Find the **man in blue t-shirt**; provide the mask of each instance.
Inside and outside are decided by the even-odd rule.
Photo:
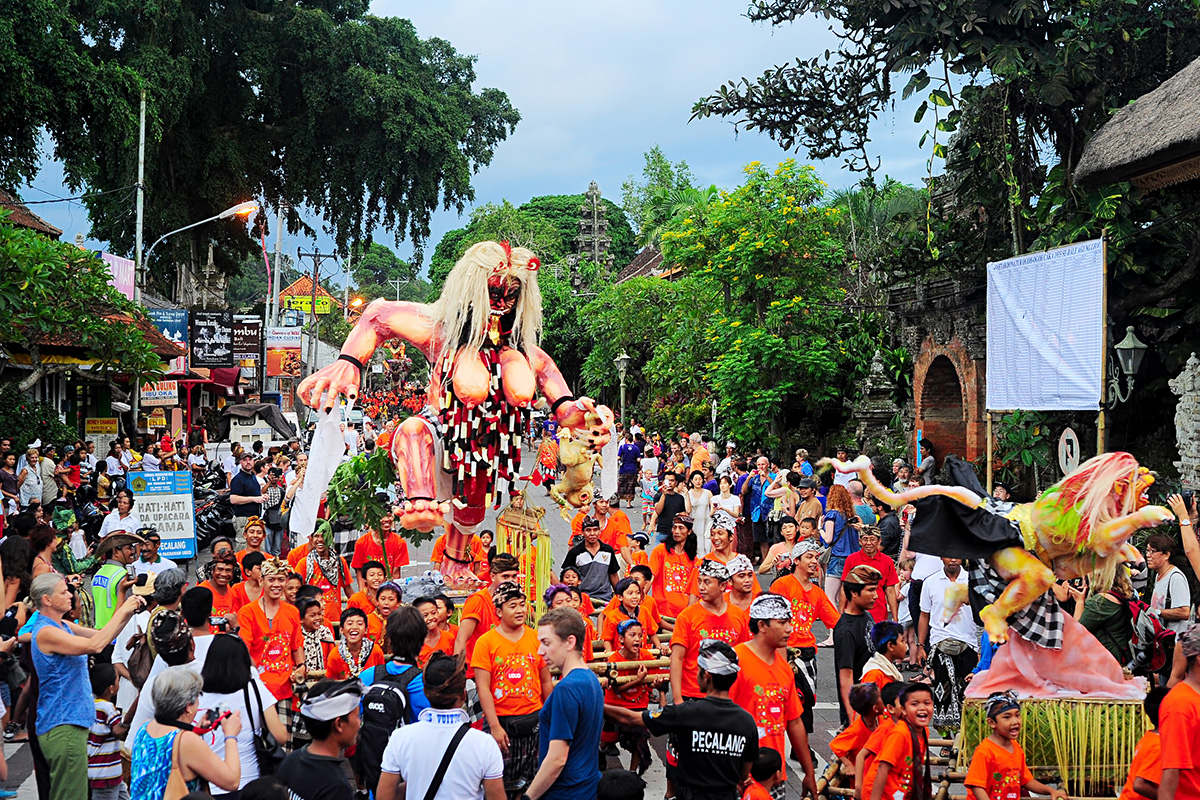
[[[539,768],[522,800],[578,800],[595,797],[600,777],[597,755],[603,721],[603,692],[597,678],[584,662],[583,651],[586,630],[584,620],[575,609],[564,606],[547,611],[538,622],[539,654],[551,669],[558,668],[562,677],[546,701],[539,715]]]

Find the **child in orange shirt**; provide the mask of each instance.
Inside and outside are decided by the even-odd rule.
[[[885,707],[882,700],[879,687],[874,683],[861,683],[850,688],[849,697],[850,705],[856,716],[848,726],[834,737],[829,746],[833,754],[841,763],[843,774],[854,777],[858,753],[865,746],[871,735],[879,726],[881,716],[885,715]]]
[[[1126,783],[1118,800],[1143,800],[1157,795],[1162,774],[1161,751],[1161,741],[1159,729],[1159,709],[1169,690],[1165,687],[1156,687],[1150,691],[1144,701],[1143,707],[1154,728],[1143,735],[1136,748]]]
[[[644,531],[638,531],[629,535],[628,539],[630,548],[631,564],[627,565],[626,572],[626,576],[631,575],[632,567],[638,565],[648,565],[648,555],[645,550],[650,540],[649,534]]]
[[[340,617],[340,627],[341,637],[336,647],[331,650],[326,661],[326,676],[332,680],[344,680],[351,677],[356,677],[364,671],[386,662],[381,650],[371,638],[366,635],[368,630],[367,615],[361,609],[352,607],[345,610]]]
[[[907,683],[893,682],[879,690],[884,712],[878,719],[877,727],[859,751],[855,761],[854,772],[855,776],[863,776],[861,780],[856,779],[855,790],[855,800],[859,800],[863,797],[862,788],[866,781],[867,776],[871,775],[875,757],[880,750],[889,733],[895,728],[897,721],[902,720],[904,713],[899,697]]]
[[[569,586],[565,584],[553,584],[544,592],[544,599],[548,608],[555,608],[563,606],[569,606],[576,609],[583,617],[585,624],[585,638],[583,650],[585,661],[591,661],[594,656],[594,642],[597,638],[595,628],[589,617],[585,615],[582,606],[582,600],[587,596],[576,586]]]
[[[620,685],[608,684],[605,694],[605,703],[644,712],[648,708],[651,688],[666,681],[668,677],[660,668],[652,672],[644,665],[639,668],[616,670],[617,678],[634,677],[632,681]],[[618,743],[631,755],[629,770],[640,775],[644,774],[650,765],[652,758],[649,744],[650,734],[642,728],[628,728],[606,719],[601,736],[602,745],[612,745]],[[608,658],[609,663],[653,660],[653,655],[644,646],[644,627],[637,619],[627,618],[616,626],[619,645]]]
[[[1066,793],[1060,789],[1053,789],[1034,779],[1027,765],[1023,751],[1017,741],[1021,727],[1020,707],[1015,692],[992,693],[986,700],[985,711],[991,732],[974,751],[964,784],[971,792],[974,800],[1019,800],[1023,787],[1034,793],[1051,796],[1055,800],[1066,800]]]
[[[874,683],[881,688],[894,681],[905,681],[903,676],[896,664],[903,662],[909,652],[904,634],[906,630],[899,623],[885,620],[874,624],[871,631],[872,644],[875,651],[864,665],[860,683]]]
[[[772,800],[772,790],[784,780],[783,763],[781,754],[773,748],[760,745],[757,759],[751,768],[751,779],[741,795],[741,800]]]
[[[443,594],[439,594],[433,598],[437,604],[438,608],[438,620],[439,628],[444,631],[449,633],[452,639],[457,639],[458,631],[458,625],[452,624],[448,621],[455,611],[455,604],[453,599]]]
[[[573,588],[578,588],[581,583],[581,575],[575,567],[565,567],[561,574],[562,583]],[[595,613],[595,608],[588,594],[580,590],[581,601],[581,605],[576,607],[584,617],[586,619]]]
[[[418,657],[418,666],[423,669],[435,652],[441,652],[447,655],[453,655],[455,640],[448,631],[443,631],[439,626],[439,605],[432,597],[420,597],[413,602],[413,607],[419,611],[426,623],[428,630]]]
[[[904,711],[904,716],[887,735],[864,781],[863,797],[869,800],[909,800],[914,794],[914,788],[919,781],[925,784],[922,796],[931,796],[931,781],[928,760],[928,726],[932,717],[934,704],[931,686],[922,684],[908,684],[901,692],[899,699]]]

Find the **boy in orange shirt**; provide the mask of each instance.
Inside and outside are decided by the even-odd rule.
[[[748,612],[753,599],[762,593],[755,574],[754,567],[749,558],[739,553],[726,564],[730,577],[730,582],[728,587],[727,598],[731,604],[740,609]]]
[[[815,691],[817,684],[817,642],[812,630],[814,621],[820,619],[831,632],[840,616],[822,588],[814,583],[821,573],[819,557],[824,547],[816,540],[806,538],[796,542],[789,554],[793,573],[779,578],[771,585],[771,591],[788,599],[791,605],[793,629],[788,645],[798,651],[798,656],[793,662],[798,669],[797,686],[805,705],[804,720],[806,731],[812,734],[814,722],[812,709],[815,704]]]
[[[644,548],[649,544],[650,538],[649,534],[644,531],[638,531],[630,534],[628,538],[630,549],[630,555],[631,563],[626,566],[626,576],[631,575],[632,568],[637,565],[648,565],[648,555]]]
[[[741,800],[773,800],[772,793],[776,786],[786,781],[781,753],[773,748],[760,746],[757,759],[751,768],[750,780],[741,794]]]
[[[326,660],[326,677],[332,680],[344,680],[351,677],[356,677],[364,671],[378,665],[385,663],[386,659],[381,649],[368,634],[367,614],[359,608],[351,607],[343,612],[340,619],[340,630],[341,636],[335,648],[331,650]]]
[[[211,615],[226,617],[236,623],[236,614],[247,601],[247,597],[244,591],[238,593],[231,584],[237,564],[234,554],[230,551],[223,551],[213,555],[210,570],[210,578],[199,585],[210,590],[213,596]],[[214,627],[213,632],[218,632]]]
[[[1126,783],[1118,800],[1140,800],[1157,796],[1162,775],[1161,754],[1161,740],[1159,727],[1159,712],[1162,701],[1168,693],[1167,687],[1157,687],[1150,690],[1144,701],[1143,707],[1154,728],[1143,735],[1136,748]]]
[[[1060,789],[1053,789],[1035,779],[1027,765],[1023,751],[1017,741],[1021,727],[1020,706],[1014,691],[993,693],[986,699],[985,712],[992,733],[975,748],[964,784],[970,789],[974,800],[1020,800],[1022,787],[1033,793],[1050,796],[1055,800],[1066,800],[1066,793]]]
[[[651,688],[666,681],[668,677],[657,669],[652,674],[645,665],[633,669],[616,670],[617,678],[634,678],[629,682],[618,685],[611,683],[606,688],[604,703],[643,712],[648,708]],[[619,742],[631,755],[629,771],[643,775],[651,764],[650,735],[645,729],[626,727],[607,719],[601,734],[601,744],[611,745]],[[615,625],[618,645],[608,659],[609,663],[653,660],[653,655],[644,646],[644,627],[637,619],[628,618]]]
[[[816,777],[808,737],[802,719],[802,706],[791,667],[779,651],[785,650],[792,631],[791,608],[785,597],[765,592],[753,601],[749,614],[749,628],[753,635],[750,640],[735,647],[741,669],[730,693],[730,699],[751,714],[758,730],[760,748],[769,747],[781,753],[788,742],[805,773],[802,793],[817,797]]]
[[[1194,624],[1176,635],[1176,660],[1183,659],[1184,678],[1172,688],[1160,706],[1161,754],[1162,775],[1158,795],[1162,800],[1189,799],[1200,797],[1200,624]],[[1189,532],[1184,535],[1195,535]]]
[[[854,774],[856,778],[855,789],[855,800],[862,800],[863,795],[862,790],[867,775],[871,774],[876,754],[882,749],[883,743],[899,721],[903,720],[904,710],[899,698],[907,683],[893,682],[884,687],[880,692],[880,698],[885,712],[879,716],[877,726],[860,750],[855,760]],[[860,781],[856,776],[863,776]]]
[[[488,729],[504,755],[504,786],[508,793],[520,792],[529,785],[538,769],[538,714],[552,688],[549,668],[540,655],[538,635],[526,625],[526,596],[515,581],[500,583],[491,593],[499,620],[497,627],[482,634],[476,642],[470,664],[474,671],[479,700]]]
[[[677,704],[685,698],[700,699],[706,694],[699,686],[697,660],[700,645],[703,640],[714,639],[735,646],[749,639],[749,622],[746,613],[727,603],[723,591],[728,581],[728,571],[724,564],[710,559],[699,563],[698,587],[700,602],[686,607],[678,615],[670,641],[670,681],[672,698]]]
[[[499,620],[493,600],[492,593],[501,583],[518,580],[519,568],[518,560],[509,553],[498,553],[489,559],[490,586],[474,593],[465,601],[460,616],[459,630],[456,636],[454,656],[465,653],[468,666],[467,674],[469,678],[473,678],[473,670],[470,666],[474,648],[479,638],[497,624]]]
[[[874,624],[871,631],[872,646],[875,652],[864,665],[860,683],[873,683],[881,688],[894,681],[905,681],[903,676],[896,664],[904,661],[908,653],[907,642],[904,635],[905,627],[896,622],[886,620]]]
[[[880,724],[880,719],[885,713],[885,707],[881,697],[880,688],[874,683],[860,683],[851,688],[849,697],[851,709],[857,714],[850,724],[833,738],[829,747],[842,766],[842,773],[852,777],[856,777],[856,765],[858,755]]]
[[[420,597],[413,602],[413,607],[422,614],[427,626],[427,633],[418,656],[418,666],[423,669],[435,652],[441,652],[447,655],[453,655],[454,639],[449,632],[441,629],[439,623],[439,605],[432,597]]]
[[[260,565],[264,586],[262,596],[255,601],[244,605],[238,613],[239,635],[245,641],[254,665],[258,670],[263,681],[279,702],[286,701],[289,708],[293,697],[293,683],[303,682],[306,675],[303,634],[297,609],[283,599],[287,576],[286,564],[278,559],[269,558]]]
[[[928,760],[928,726],[932,718],[934,705],[931,687],[923,684],[909,684],[902,691],[899,698],[904,710],[904,718],[898,721],[883,743],[864,781],[863,797],[869,800],[909,800],[914,794],[914,788],[918,782],[925,784],[920,796],[931,797],[931,781]]]

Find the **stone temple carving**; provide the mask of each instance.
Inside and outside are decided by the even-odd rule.
[[[1179,397],[1175,415],[1177,446],[1181,459],[1175,463],[1179,470],[1184,487],[1195,488],[1200,487],[1200,361],[1197,357],[1196,353],[1192,353],[1183,370],[1177,377],[1168,382],[1173,393]]]

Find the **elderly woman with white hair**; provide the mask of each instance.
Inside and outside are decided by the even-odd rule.
[[[142,607],[144,600],[138,596],[131,596],[116,610],[111,620],[98,632],[63,619],[73,607],[73,598],[65,578],[57,573],[45,573],[33,579],[30,589],[31,605],[38,613],[32,621],[32,660],[38,679],[37,714],[35,732],[49,766],[51,800],[76,800],[87,795],[87,745],[89,729],[96,717],[93,699],[86,689],[89,685],[88,656],[100,653],[115,639],[129,618]]]
[[[205,680],[188,666],[169,667],[156,678],[152,691],[156,716],[136,733],[132,745],[130,794],[140,800],[161,800],[169,788],[179,795],[198,790],[202,780],[229,793],[239,788],[241,769],[237,738],[242,726],[240,712],[235,711],[215,717],[195,720]],[[218,756],[192,727],[198,723],[211,730],[219,727],[224,739],[224,759]]]

